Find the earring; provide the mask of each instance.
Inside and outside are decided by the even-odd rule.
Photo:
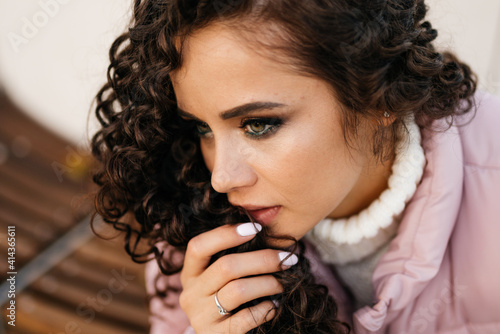
[[[383,115],[385,118],[389,118],[390,116],[389,112],[385,111]]]

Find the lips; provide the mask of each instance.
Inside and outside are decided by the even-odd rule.
[[[246,207],[245,208],[252,217],[258,222],[263,225],[267,225],[271,223],[279,213],[281,208],[281,206],[272,206],[274,207],[269,207],[250,210],[250,208]]]

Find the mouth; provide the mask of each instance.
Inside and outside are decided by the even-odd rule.
[[[272,207],[267,207],[254,209],[249,207],[244,207],[247,211],[256,221],[262,225],[269,225],[276,217],[279,213],[281,209],[281,206],[274,206]]]

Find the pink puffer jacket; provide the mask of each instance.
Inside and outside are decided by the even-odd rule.
[[[352,313],[349,300],[331,272],[319,259],[313,249],[308,249],[308,255],[319,281],[326,284],[339,305],[342,318],[353,324],[355,334],[376,333],[403,334],[423,333],[456,334],[500,334],[500,99],[480,92],[476,97],[477,115],[470,121],[472,115],[466,115],[456,123],[465,124],[442,132],[423,131],[422,136],[427,162],[422,181],[407,206],[397,235],[377,265],[372,280],[378,302],[372,307],[365,307]],[[171,295],[170,300],[176,307],[167,309],[157,298],[151,301],[151,333],[190,333],[188,319],[178,306],[177,296]],[[146,273],[149,292],[153,292],[153,279],[158,270],[155,262],[149,262]],[[178,277],[171,277],[172,284],[179,284]]]

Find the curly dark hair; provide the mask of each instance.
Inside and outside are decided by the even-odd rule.
[[[156,246],[164,242],[177,253],[184,254],[190,238],[224,224],[234,224],[248,219],[241,209],[231,206],[226,195],[215,192],[210,183],[210,173],[205,165],[192,124],[181,119],[177,113],[176,99],[169,74],[182,65],[182,43],[194,32],[215,22],[226,24],[237,31],[250,43],[257,43],[264,54],[293,67],[297,72],[322,79],[329,84],[342,106],[342,122],[346,143],[355,135],[361,118],[381,119],[384,112],[388,112],[396,119],[388,126],[379,121],[373,136],[373,154],[383,160],[394,153],[398,131],[404,127],[403,120],[411,114],[420,127],[430,127],[434,119],[448,118],[452,124],[453,117],[468,112],[474,106],[475,77],[468,66],[457,59],[453,54],[437,52],[431,43],[438,34],[425,19],[427,9],[422,0],[135,0],[130,29],[115,40],[111,47],[107,82],[97,94],[96,116],[102,127],[92,138],[92,152],[101,165],[93,177],[99,188],[95,201],[96,211],[108,223],[125,233],[125,249],[135,262],[145,262],[154,256],[164,276],[179,273],[183,266]],[[251,333],[343,333],[350,329],[336,318],[337,306],[324,287],[315,283],[301,242],[296,242],[293,250],[299,253],[300,263],[292,269],[275,274],[284,287],[276,317]],[[269,248],[266,230],[251,242],[216,255],[213,260],[227,253]],[[143,240],[148,246],[146,250],[140,248]],[[170,291],[158,291],[159,297]]]

